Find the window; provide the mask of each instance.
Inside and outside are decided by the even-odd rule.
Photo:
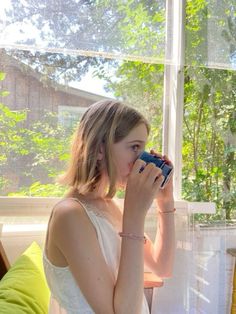
[[[45,215],[45,207],[53,205],[56,200],[48,197],[61,196],[65,190],[54,183],[56,178],[64,169],[68,159],[69,145],[72,133],[84,110],[95,101],[108,97],[121,100],[143,112],[151,123],[152,130],[148,146],[168,154],[175,164],[175,189],[178,208],[177,213],[177,268],[174,285],[168,285],[168,294],[173,296],[172,304],[162,297],[163,291],[158,291],[158,305],[161,312],[167,313],[167,307],[174,304],[174,310],[182,313],[199,312],[226,313],[227,292],[226,263],[225,218],[235,218],[236,194],[235,188],[236,76],[236,36],[235,1],[179,0],[92,1],[64,0],[27,1],[5,0],[0,9],[1,18],[0,53],[0,195],[5,196],[46,196],[46,200],[41,198],[22,200],[1,198],[2,210],[29,211],[33,207],[35,216]],[[211,233],[209,229],[201,230],[199,223],[206,224],[212,221],[221,224],[220,228]],[[151,212],[148,223],[149,230],[154,229],[156,225]],[[212,286],[216,287],[219,298],[215,299],[215,291]],[[36,217],[34,223],[46,221]],[[207,215],[216,211],[213,202],[217,205],[216,215]]]
[[[78,122],[87,108],[85,107],[75,107],[62,105],[60,106],[59,104],[58,109],[58,121],[63,127],[67,128],[71,128],[78,123]]]
[[[194,201],[211,201],[216,203],[218,220],[234,218],[235,213],[236,174],[235,151],[236,125],[235,121],[236,103],[236,73],[234,67],[233,57],[236,47],[234,38],[236,25],[235,12],[236,7],[233,1],[203,1],[197,8],[192,1],[188,1],[186,11],[186,56],[184,72],[184,99],[183,122],[183,146],[182,150],[183,158],[183,198]]]
[[[7,195],[12,192],[33,195],[31,184],[51,184],[58,173],[64,166],[69,154],[59,139],[69,136],[82,110],[94,102],[105,97],[117,98],[137,108],[144,113],[152,123],[152,133],[149,146],[168,154],[175,162],[175,173],[176,197],[202,201],[210,200],[215,201],[223,195],[227,196],[224,202],[218,203],[220,207],[230,206],[229,213],[235,205],[232,200],[235,195],[233,144],[235,135],[234,121],[235,117],[235,85],[234,56],[236,49],[234,41],[235,7],[232,1],[218,2],[196,1],[186,1],[186,8],[183,1],[135,1],[125,4],[114,1],[108,3],[103,1],[83,3],[80,7],[79,16],[75,14],[78,3],[73,0],[68,2],[60,1],[55,5],[54,1],[46,1],[36,8],[33,1],[22,2],[15,0],[5,2],[1,12],[3,30],[1,34],[1,71],[7,74],[1,82],[2,90],[10,95],[1,98],[1,102],[10,110],[7,115],[2,108],[2,116],[10,120],[4,124],[5,132],[11,131],[10,136],[5,138],[0,165],[3,169],[0,186],[2,194]],[[210,157],[223,150],[218,156],[217,166],[212,165],[209,170]],[[225,152],[230,163],[230,171],[226,174],[228,167],[224,168]],[[211,149],[206,143],[211,140],[215,143],[217,138],[217,147]],[[49,147],[60,147],[56,157]],[[192,188],[201,178],[206,183],[198,185],[198,189]],[[232,133],[228,134],[229,144],[224,140],[229,127]],[[11,118],[11,114],[18,118],[13,127]],[[58,160],[58,168],[50,168],[50,158],[54,166]],[[197,126],[195,120],[198,114],[202,113]],[[204,132],[210,133],[207,141],[203,136]],[[47,121],[47,129],[39,124]],[[214,191],[208,189],[212,185],[216,187]],[[196,148],[203,150],[196,155]],[[25,133],[16,131],[22,129]],[[55,146],[51,144],[56,139]]]

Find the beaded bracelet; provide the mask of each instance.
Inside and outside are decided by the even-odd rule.
[[[166,211],[159,211],[157,212],[161,214],[174,213],[176,210],[176,208],[172,209],[174,210]]]
[[[135,240],[142,241],[144,242],[144,245],[147,241],[147,238],[145,236],[141,236],[135,235],[131,233],[129,233],[119,232],[120,237],[123,237]]]

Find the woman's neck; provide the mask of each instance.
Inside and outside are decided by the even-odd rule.
[[[90,200],[105,200],[103,201],[111,200],[111,198],[109,198],[105,195],[107,195],[106,190],[107,185],[103,182],[100,181],[96,188],[92,191],[85,194],[80,194],[78,190],[76,188],[72,188],[67,195],[67,196]]]

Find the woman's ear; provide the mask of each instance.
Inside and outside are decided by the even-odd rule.
[[[100,144],[99,148],[99,152],[98,155],[97,160],[100,161],[104,158],[105,150],[104,143]]]

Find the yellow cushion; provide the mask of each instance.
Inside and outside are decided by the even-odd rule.
[[[0,282],[0,314],[44,314],[48,313],[48,308],[50,293],[46,281],[43,269],[42,257],[42,253],[41,249],[36,242],[33,242],[17,260]]]

